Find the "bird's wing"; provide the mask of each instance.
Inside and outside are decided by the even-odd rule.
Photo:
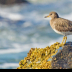
[[[55,24],[55,29],[61,32],[65,32],[68,31],[72,32],[72,21],[67,20],[67,19],[60,18],[55,20],[56,21]]]

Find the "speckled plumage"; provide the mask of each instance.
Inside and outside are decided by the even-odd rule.
[[[72,32],[72,21],[67,20],[67,19],[60,18],[56,18],[51,20],[51,26],[53,22],[55,26],[55,29],[61,32],[65,32],[69,31]]]
[[[50,11],[49,16],[46,17],[51,17],[50,24],[53,30],[58,33],[66,36],[67,35],[68,35],[72,34],[72,21],[62,18],[60,18],[56,12],[51,12]]]

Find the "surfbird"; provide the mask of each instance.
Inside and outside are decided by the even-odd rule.
[[[72,21],[59,17],[59,15],[55,12],[50,12],[48,16],[45,16],[45,18],[51,17],[49,18],[51,18],[50,23],[51,26],[54,31],[59,34],[64,35],[63,39],[62,44],[65,44],[67,39],[67,35],[71,35],[72,33]]]

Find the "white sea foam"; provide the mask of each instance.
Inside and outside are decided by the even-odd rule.
[[[24,51],[28,51],[29,50],[29,46],[28,45],[24,45],[14,44],[14,46],[13,44],[14,48],[6,49],[0,50],[0,54],[4,54],[13,53],[19,53]]]
[[[0,11],[0,15],[4,18],[7,18],[13,20],[21,20],[25,18],[21,15],[16,13],[12,13],[3,11]]]
[[[61,16],[64,18],[72,21],[72,13],[65,15]]]
[[[0,68],[7,69],[11,67],[11,68],[15,69],[20,66],[19,65],[18,63],[5,63],[1,65],[0,64]]]
[[[14,53],[18,53],[30,50],[31,48],[35,48],[38,47],[36,48],[40,47],[41,48],[42,47],[43,49],[44,45],[36,43],[31,43],[33,44],[27,44],[23,45],[15,44],[14,45],[15,48],[11,49],[6,49],[0,50],[0,54],[5,54]]]
[[[32,23],[30,22],[25,22],[22,26],[24,27],[28,27],[32,25]]]
[[[28,51],[32,48],[37,48],[35,47],[40,48],[46,48],[44,47],[49,46],[55,43],[56,42],[60,42],[61,44],[63,37],[63,36],[59,38],[51,41],[47,43],[34,43],[22,45],[17,44],[17,43],[12,45],[15,47],[12,49],[8,49],[0,50],[0,54],[4,54],[13,53],[18,53],[26,51]],[[71,41],[72,39],[72,35],[68,35],[70,36],[66,36],[68,37],[67,41]]]

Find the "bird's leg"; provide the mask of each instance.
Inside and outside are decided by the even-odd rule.
[[[65,37],[65,42],[63,43],[66,43],[67,37],[66,35]]]
[[[67,36],[65,36],[64,35],[63,40],[61,44],[63,44],[63,46],[66,42],[67,38]]]
[[[63,44],[64,40],[65,40],[65,36],[64,35],[63,40],[61,44]]]

